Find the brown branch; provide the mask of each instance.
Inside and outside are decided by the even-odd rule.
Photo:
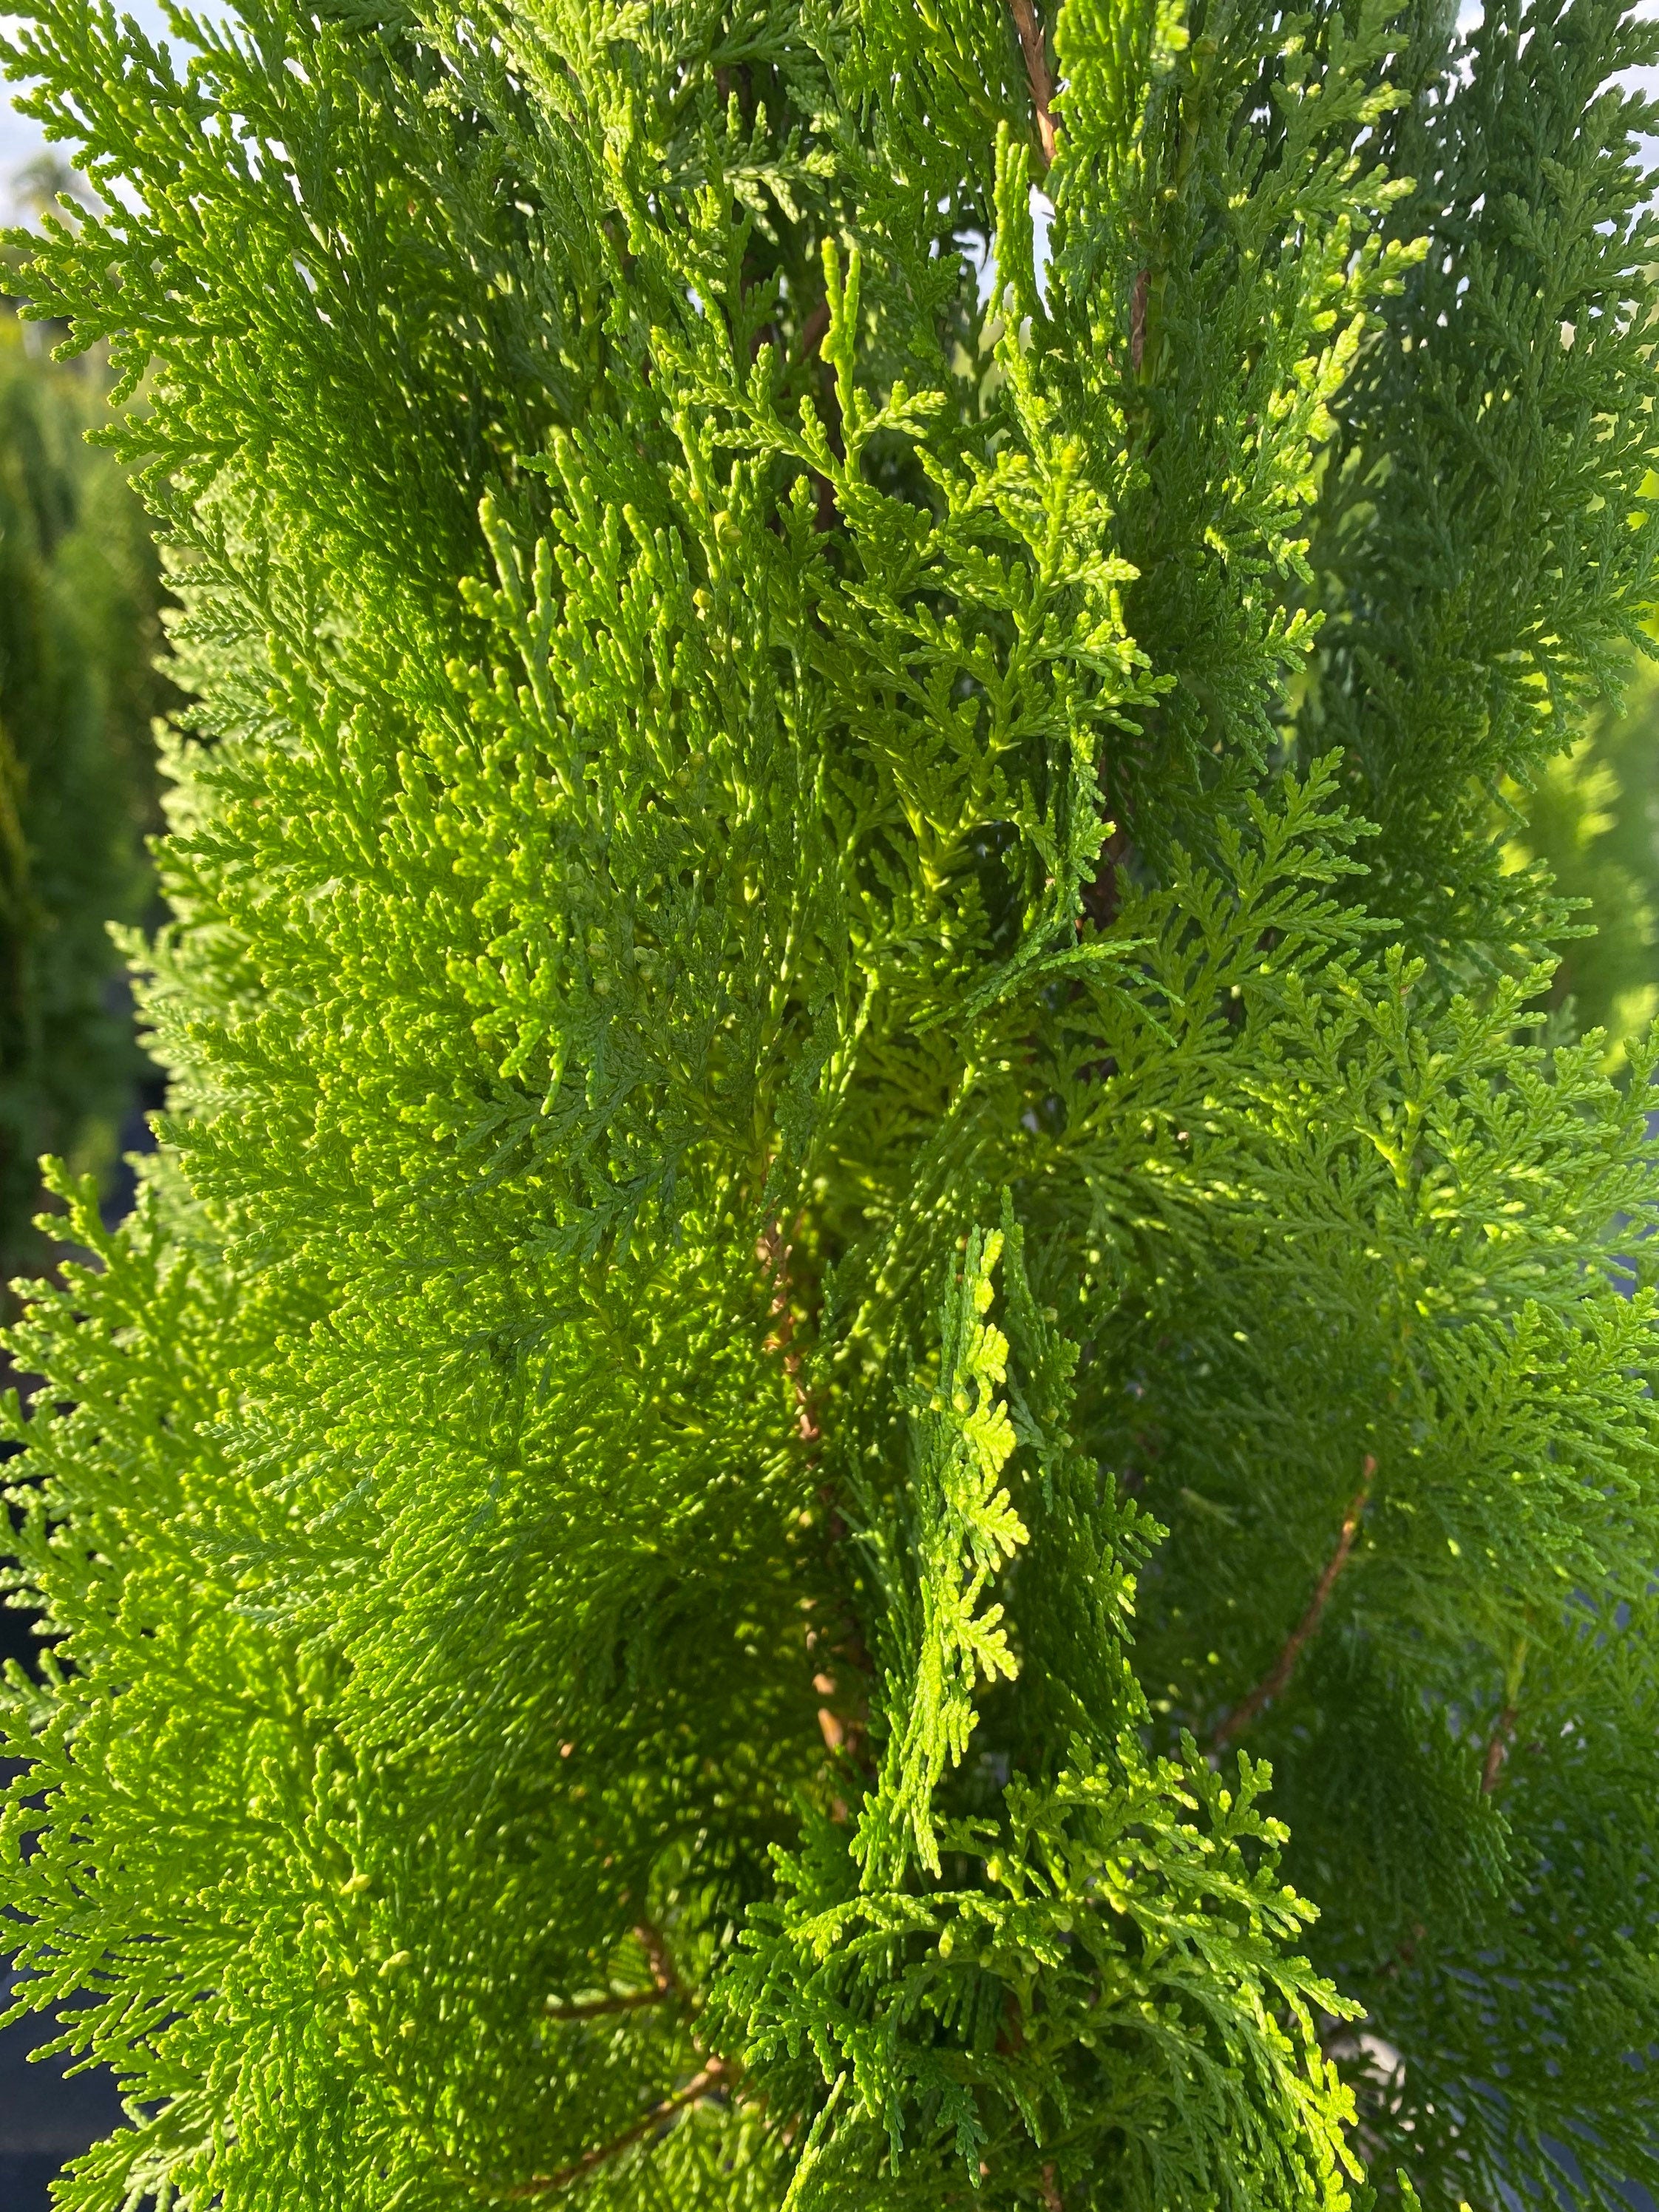
[[[554,2194],[567,2189],[625,2152],[640,2140],[718,2087],[726,2076],[721,2060],[710,2059],[684,2088],[662,2100],[637,2122],[607,2143],[592,2149],[551,2175],[533,2177],[524,2182],[496,2189],[490,2192],[499,2200],[523,2201]]]
[[[1510,1666],[1505,1685],[1504,1701],[1487,1747],[1483,1764],[1481,1795],[1491,1795],[1498,1784],[1517,1718],[1517,1703],[1528,1653],[1528,1638],[1523,1634],[1518,1640]]]
[[[818,302],[805,319],[799,335],[799,353],[803,362],[810,358],[817,349],[828,331],[830,319],[830,305],[828,298]]]
[[[791,1286],[788,1267],[792,1247],[785,1242],[776,1220],[770,1223],[757,1241],[756,1257],[775,1285],[769,1312],[774,1325],[764,1348],[781,1354],[785,1371],[791,1383],[796,1404],[799,1433],[807,1444],[817,1444],[822,1437],[811,1398],[804,1378],[801,1354],[794,1339],[794,1322],[790,1300]]]
[[[1082,893],[1083,913],[1099,932],[1108,929],[1116,918],[1121,901],[1121,888],[1133,847],[1128,833],[1115,820],[1098,856],[1096,875]],[[1103,761],[1100,787],[1105,794],[1105,764]],[[1077,924],[1080,933],[1083,921],[1081,915]]]
[[[816,1407],[805,1375],[800,1351],[795,1340],[789,1265],[793,1247],[784,1240],[780,1224],[774,1219],[757,1240],[756,1257],[775,1285],[769,1313],[773,1325],[765,1349],[780,1354],[795,1399],[798,1432],[814,1458],[823,1438]],[[844,1717],[830,1705],[838,1688],[836,1674],[822,1666],[813,1676],[813,1687],[821,1700],[817,1718],[827,1749],[833,1754],[844,1753],[860,1765],[868,1765],[867,1727],[860,1717]],[[831,1649],[867,1685],[873,1671],[855,1622]],[[836,1508],[832,1486],[827,1483],[819,1487],[830,1543],[836,1546],[846,1537],[845,1525]],[[816,1632],[808,1630],[809,1651],[819,1642]]]
[[[1057,149],[1056,127],[1051,112],[1053,85],[1049,73],[1042,31],[1030,0],[1009,0],[1023,54],[1035,109],[1037,131],[1045,169],[1054,162]]]
[[[1143,268],[1136,276],[1131,295],[1129,349],[1132,373],[1138,376],[1140,372],[1144,356],[1150,286],[1150,272]]]
[[[849,1733],[848,1726],[827,1702],[819,1707],[817,1716],[820,1730],[827,1749],[833,1753],[842,1751],[847,1744]],[[834,1676],[823,1672],[814,1674],[812,1686],[818,1696],[827,1701],[836,1695],[839,1685]]]
[[[653,1988],[567,2004],[549,1998],[544,2006],[546,2015],[561,2021],[578,2021],[653,2006],[672,1998],[679,2000],[684,1995],[662,1933],[649,1923],[642,1922],[633,1931],[644,1951],[653,1980]]]
[[[1220,1722],[1212,1740],[1213,1750],[1224,1750],[1286,1686],[1302,1651],[1316,1630],[1336,1583],[1348,1559],[1360,1528],[1377,1462],[1368,1454],[1364,1460],[1364,1478],[1344,1520],[1335,1549],[1322,1573],[1308,1607],[1286,1641],[1271,1670],[1258,1686]]]
[[[1483,1796],[1492,1794],[1500,1778],[1506,1755],[1509,1740],[1516,1722],[1516,1713],[1515,1705],[1507,1704],[1500,1713],[1486,1750],[1482,1771],[1481,1792]]]
[[[680,1984],[665,1938],[651,1923],[641,1921],[633,1931],[645,1952],[657,1991],[661,1996],[681,1995]]]
[[[660,1988],[566,2004],[547,2000],[544,2008],[546,2017],[561,2021],[579,2021],[653,2006],[664,2002],[671,1993]]]
[[[1064,2212],[1064,2202],[1057,2180],[1054,2164],[1051,2161],[1045,2164],[1041,2171],[1041,2191],[1045,2212]]]

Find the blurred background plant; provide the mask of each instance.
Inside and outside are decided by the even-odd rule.
[[[1606,1030],[1606,1063],[1611,1073],[1623,1069],[1629,1043],[1659,1012],[1659,662],[1632,653],[1623,700],[1604,702],[1573,748],[1555,759],[1529,793],[1509,786],[1504,794],[1519,817],[1508,844],[1508,863],[1516,870],[1536,860],[1547,866],[1560,896],[1585,902],[1578,920],[1592,932],[1567,941],[1546,1006],[1559,1032],[1577,1036],[1595,1027]]]
[[[159,823],[152,725],[171,691],[157,668],[162,589],[158,556],[141,507],[113,459],[86,441],[104,415],[107,380],[97,359],[63,366],[51,361],[52,328],[21,325],[8,298],[0,301],[0,1257],[5,1278],[40,1264],[38,1156],[61,1152],[107,1180],[115,1170],[123,1122],[131,1113],[144,1076],[119,958],[108,936],[111,922],[140,921],[155,893],[143,840]],[[67,167],[48,154],[22,173],[18,196],[38,205],[80,184]]]

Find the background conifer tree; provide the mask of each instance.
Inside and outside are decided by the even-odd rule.
[[[195,741],[181,744],[147,1008],[175,1087],[167,1146],[120,1236],[78,1203],[91,1264],[35,1298],[16,1355],[49,1381],[24,1437],[21,1580],[55,1640],[43,1689],[14,1676],[3,1891],[66,2044],[117,2069],[133,2120],[76,2166],[66,2207],[1018,2206],[1139,2211],[1620,2202],[1658,2173],[1650,2055],[1659,2039],[1654,1203],[1642,1041],[1621,1090],[1600,1048],[1524,1041],[1560,916],[1537,872],[1506,866],[1493,802],[1565,746],[1656,592],[1646,106],[1615,87],[1659,42],[1609,0],[1499,0],[1467,44],[1444,9],[1066,0],[1052,18],[957,0],[246,2],[232,27],[177,21],[189,66],[86,0],[34,0],[12,64],[106,192],[35,253],[33,295],[149,391],[124,441],[172,536]]]
[[[152,723],[165,698],[153,665],[159,646],[160,568],[141,508],[112,458],[87,447],[84,434],[102,419],[102,380],[92,368],[64,369],[26,351],[20,326],[9,311],[0,314],[0,1253],[10,1271],[38,1261],[31,1224],[40,1199],[39,1154],[47,1149],[67,1154],[87,1173],[106,1168],[114,1158],[116,1130],[141,1073],[107,926],[139,919],[150,888],[140,844],[156,808]]]
[[[1553,758],[1528,793],[1512,787],[1504,796],[1516,811],[1507,858],[1517,870],[1535,859],[1547,865],[1558,893],[1583,902],[1577,919],[1585,933],[1569,942],[1548,986],[1547,1009],[1571,1034],[1593,1026],[1606,1030],[1605,1059],[1615,1069],[1622,1066],[1629,1040],[1641,1035],[1659,1009],[1659,668],[1644,658],[1633,659],[1622,699],[1601,702],[1569,751]]]

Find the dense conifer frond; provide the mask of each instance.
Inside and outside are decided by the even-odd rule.
[[[276,2207],[985,2205],[1341,2212],[1374,2186],[1449,2212],[1653,2179],[1656,1426],[1649,1044],[1615,1088],[1596,1045],[1524,1041],[1552,911],[1531,876],[1501,877],[1491,791],[1545,758],[1650,589],[1651,403],[1637,104],[1601,89],[1647,37],[1602,0],[1494,16],[1466,53],[1430,15],[1069,2],[1046,27],[1025,7],[246,4],[231,27],[189,26],[189,67],[85,0],[36,0],[12,50],[34,106],[110,191],[34,256],[35,296],[147,385],[122,436],[172,534],[178,672],[196,695],[162,859],[175,920],[143,957],[173,1109],[136,1220],[34,1300],[16,1355],[49,1384],[24,1419],[20,1577],[56,1639],[44,1685],[14,1681],[4,1883],[40,2002],[127,2086],[133,2123],[78,2164],[65,2207]]]

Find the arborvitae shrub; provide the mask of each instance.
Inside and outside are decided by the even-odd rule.
[[[1659,46],[1608,0],[1498,4],[1466,44],[1449,10],[1068,0],[1048,24],[986,0],[263,4],[193,30],[189,69],[84,0],[37,0],[13,63],[106,193],[36,254],[33,295],[149,386],[125,444],[173,537],[191,710],[147,1001],[174,1102],[135,1221],[32,1307],[15,1356],[48,1381],[21,1435],[22,1579],[55,1641],[43,1689],[15,1676],[4,1887],[40,2003],[127,2086],[133,2124],[79,2162],[59,2201],[73,2208],[1008,2206],[1274,2212],[1419,2194],[1431,2208],[1619,2203],[1625,2176],[1653,2179],[1659,1964],[1654,1199],[1642,1043],[1620,1091],[1598,1044],[1526,1041],[1560,916],[1537,872],[1507,870],[1498,794],[1566,746],[1655,593],[1650,189],[1632,151],[1653,111],[1608,86]]]
[[[118,986],[121,963],[109,939],[109,924],[137,920],[149,891],[140,842],[155,800],[151,721],[163,702],[157,676],[159,568],[142,510],[114,462],[83,442],[102,416],[102,380],[89,369],[67,370],[27,352],[14,314],[0,310],[0,1258],[10,1271],[39,1261],[30,1224],[40,1200],[39,1156],[45,1148],[69,1154],[90,1173],[114,1158],[116,1128],[142,1070]]]

